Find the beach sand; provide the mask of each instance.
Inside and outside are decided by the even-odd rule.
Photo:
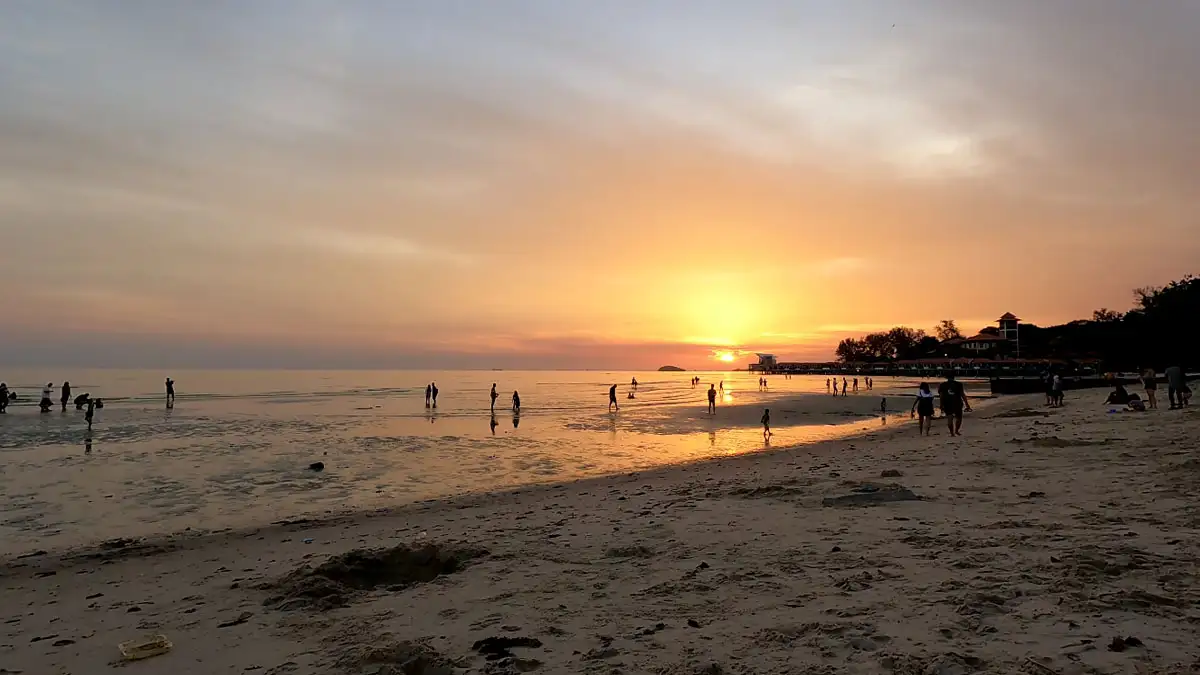
[[[888,432],[639,473],[423,504],[322,522],[279,524],[256,530],[124,542],[8,560],[0,567],[4,622],[0,631],[0,673],[91,674],[120,663],[117,643],[160,632],[175,644],[171,652],[128,665],[129,673],[516,673],[703,673],[872,672],[920,675],[1197,672],[1200,667],[1200,588],[1197,584],[1200,410],[1108,414],[1100,390],[1072,394],[1065,409],[1042,409],[1040,397],[1007,398],[968,417],[962,438],[952,439],[938,423],[933,438],[919,438],[913,425],[896,425]],[[329,567],[338,582],[286,574],[356,548],[437,545],[439,549],[385,560]],[[921,499],[886,502],[881,496],[908,497],[887,484],[902,485]],[[852,495],[875,503],[853,506],[825,499]],[[885,486],[878,492],[853,492],[867,484]]]

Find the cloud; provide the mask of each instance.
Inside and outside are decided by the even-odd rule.
[[[0,36],[0,263],[6,280],[0,302],[6,333],[69,325],[99,345],[105,333],[171,344],[184,333],[220,346],[191,353],[241,362],[237,345],[263,359],[259,344],[303,331],[313,342],[288,354],[294,360],[358,350],[382,363],[404,350],[436,363],[485,363],[489,348],[523,364],[681,358],[724,345],[820,358],[845,331],[1010,310],[1049,323],[1128,304],[1129,289],[1192,273],[1200,254],[1192,176],[1200,174],[1200,6],[1176,1],[1065,0],[1051,4],[933,1],[572,3],[526,0],[486,6],[459,2],[189,2],[129,0],[123,12],[82,0],[16,0],[6,5]]]

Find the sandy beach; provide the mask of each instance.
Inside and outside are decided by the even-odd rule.
[[[920,438],[910,423],[868,435],[648,471],[419,504],[332,520],[282,523],[259,529],[133,540],[7,559],[0,568],[4,608],[0,673],[83,675],[125,665],[130,673],[378,674],[511,673],[889,673],[919,675],[1196,672],[1200,667],[1197,506],[1200,409],[1113,414],[1101,403],[1107,391],[1072,393],[1065,409],[1043,409],[1041,396],[1007,398],[968,416],[962,438],[953,439],[936,423],[933,438]],[[174,647],[164,654],[124,665],[117,644],[148,635],[164,634]],[[373,558],[350,551],[403,546]]]

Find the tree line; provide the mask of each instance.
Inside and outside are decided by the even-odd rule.
[[[1099,359],[1109,370],[1128,370],[1147,367],[1161,368],[1172,365],[1194,368],[1200,367],[1200,278],[1190,275],[1162,286],[1135,289],[1133,306],[1124,312],[1103,308],[1096,310],[1090,319],[1082,319],[1055,326],[1041,327],[1034,324],[1020,324],[1019,329],[1020,357],[1032,359],[1053,358],[1070,360]],[[903,326],[857,338],[846,338],[839,343],[835,353],[838,360],[845,362],[882,362],[943,356],[943,342],[963,337],[953,320],[944,320],[930,332]],[[992,327],[980,332],[998,334],[998,328]]]

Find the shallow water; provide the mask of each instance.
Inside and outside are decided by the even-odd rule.
[[[769,391],[757,391],[755,373],[699,373],[705,384],[693,390],[687,383],[694,373],[270,371],[173,372],[179,399],[172,410],[164,407],[163,373],[138,371],[6,372],[0,374],[23,397],[0,421],[0,554],[183,530],[254,526],[282,519],[380,507],[456,494],[620,472],[764,449],[758,418],[763,407],[773,407],[774,446],[792,445],[880,428],[880,396],[891,396],[906,412],[909,405],[896,399],[900,390],[911,393],[913,382],[880,378],[874,391],[835,399],[825,393],[825,377],[770,378]],[[71,377],[75,394],[88,392],[107,401],[90,433],[79,410],[40,414],[35,405],[42,382],[58,383]],[[704,388],[722,380],[726,386],[717,416],[706,415]],[[436,410],[424,407],[424,385],[434,380],[441,390]],[[620,413],[607,413],[607,388],[619,382]],[[488,390],[493,381],[500,385],[495,416],[488,411]],[[510,411],[511,390],[520,390],[523,406],[519,417]],[[626,399],[632,375],[640,381],[636,400]],[[317,474],[306,467],[319,460],[327,467]]]

